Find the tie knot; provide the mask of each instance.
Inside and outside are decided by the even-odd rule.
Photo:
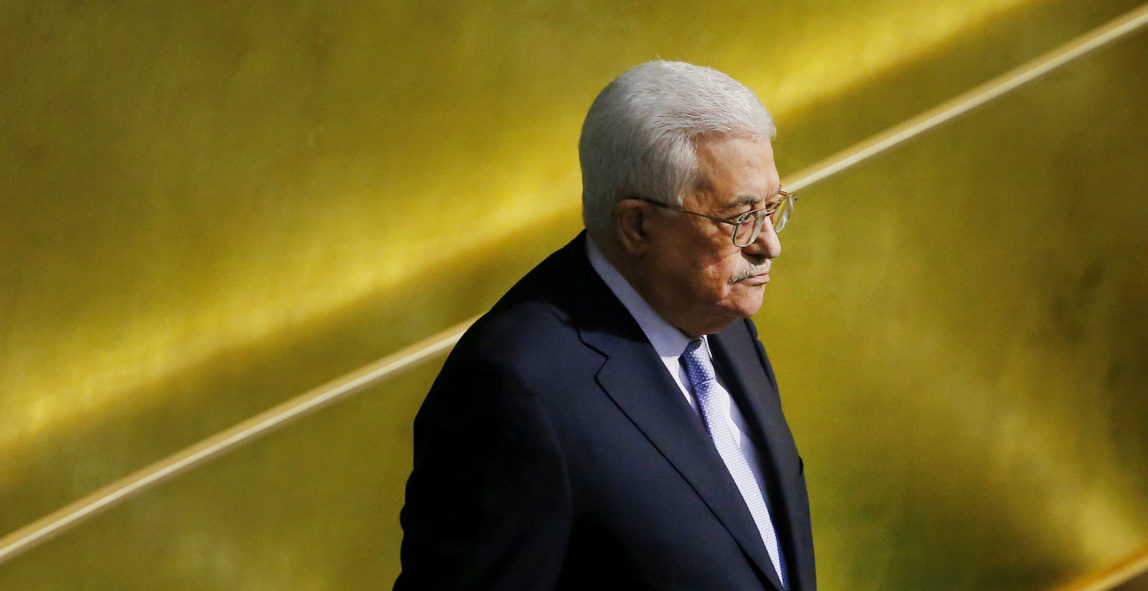
[[[705,339],[699,338],[690,341],[682,357],[685,363],[687,374],[695,389],[706,383],[716,379],[706,344]]]

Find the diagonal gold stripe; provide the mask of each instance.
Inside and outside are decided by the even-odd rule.
[[[451,348],[475,320],[471,319],[359,369],[297,396],[179,452],[127,476],[80,499],[0,539],[0,563],[7,561],[117,504],[141,492],[264,435],[308,414],[370,386],[374,385]]]
[[[1134,32],[1148,23],[1148,3],[1139,7],[1031,61],[887,130],[798,172],[794,181],[785,183],[786,188],[795,191],[838,173],[997,98],[1055,69]]]
[[[346,375],[306,392],[162,460],[133,473],[80,499],[0,539],[0,563],[5,562],[127,499],[302,417],[431,358],[451,348],[475,319],[471,319]],[[797,173],[794,180],[784,182],[786,187],[796,191],[849,168],[1007,93],[1057,68],[1134,32],[1148,23],[1148,3],[1050,52],[951,100]],[[1121,583],[1148,569],[1148,557],[1139,562],[1132,562],[1125,578],[1107,578],[1092,586],[1067,588],[1059,591],[1101,591]]]
[[[1148,573],[1148,549],[1145,549],[1111,568],[1097,573],[1093,573],[1083,579],[1058,588],[1053,591],[1108,591],[1130,581],[1140,575]]]

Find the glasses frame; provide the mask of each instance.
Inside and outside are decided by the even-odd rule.
[[[797,197],[796,193],[779,189],[777,195],[782,196],[782,200],[769,206],[749,211],[727,218],[723,218],[691,210],[641,197],[630,197],[663,208],[704,218],[721,223],[732,225],[731,242],[736,248],[745,248],[752,244],[760,235],[765,219],[770,218],[775,233],[779,234],[785,228],[794,208]],[[753,218],[753,230],[749,239],[745,244],[738,244],[737,235],[741,225]],[[781,213],[776,220],[772,219],[774,215]]]

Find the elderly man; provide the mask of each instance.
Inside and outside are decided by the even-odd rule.
[[[585,232],[533,269],[469,330],[447,360],[415,420],[414,463],[401,520],[405,532],[398,589],[778,590],[807,591],[816,587],[804,468],[782,413],[775,378],[750,316],[758,311],[795,197],[781,189],[770,140],[776,134],[770,115],[750,90],[717,70],[661,60],[636,66],[609,83],[590,107],[580,141]]]

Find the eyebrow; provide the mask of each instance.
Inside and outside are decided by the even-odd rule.
[[[754,208],[765,207],[779,203],[781,200],[771,202],[758,196],[754,195],[746,194],[737,197],[727,205],[726,209],[732,209],[739,206],[747,205]],[[775,193],[774,197],[779,197],[779,195]]]
[[[729,202],[725,208],[727,210],[746,205],[754,207],[763,200],[759,197],[754,195],[745,194],[747,195],[741,195]]]

